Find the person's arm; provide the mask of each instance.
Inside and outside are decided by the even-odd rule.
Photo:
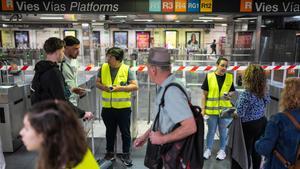
[[[138,90],[138,85],[135,72],[134,72],[129,69],[128,72],[128,77],[126,85],[127,83],[128,85],[113,86],[113,90],[110,91],[114,92],[112,91],[121,92],[119,91],[124,92],[130,92]]]
[[[51,72],[46,72],[49,73],[49,76],[45,76],[50,79],[51,79],[51,84],[49,86],[49,91],[50,91],[52,96],[54,96],[53,100],[54,99],[63,100],[67,102],[77,114],[79,118],[80,118],[84,117],[85,113],[86,112],[77,107],[72,104],[65,96],[64,89],[64,85],[63,78],[61,72],[53,71]]]
[[[109,87],[102,84],[101,82],[101,78],[99,76],[96,81],[96,84],[97,88],[103,91],[110,92]]]
[[[128,85],[124,86],[113,86],[113,90],[110,91],[115,92],[121,92],[119,91],[125,92],[129,92],[138,90],[138,88],[137,81],[135,80],[131,80]]]
[[[249,101],[248,96],[246,92],[242,92],[244,93],[241,93],[237,101],[236,107],[237,109],[237,113],[239,117],[244,117],[246,112],[247,112],[251,103],[249,103]]]
[[[136,138],[133,145],[135,148],[142,147],[145,143],[149,137],[150,131],[151,133],[151,128],[150,128],[141,136]]]
[[[256,152],[261,155],[267,156],[271,154],[274,149],[276,143],[279,136],[279,129],[276,123],[275,122],[274,117],[276,116],[272,116],[267,124],[264,135],[262,138],[257,141],[256,140],[255,146]]]
[[[174,86],[170,86],[172,87],[168,88],[165,94],[165,102],[164,111],[162,113],[169,118],[173,123],[174,124],[179,124],[180,126],[172,131],[170,133],[169,129],[162,130],[155,132],[150,132],[150,139],[153,144],[163,144],[183,139],[190,135],[191,135],[196,132],[197,128],[196,129],[196,124],[193,113],[190,108],[187,97],[184,94],[180,89]]]
[[[206,108],[206,104],[208,93],[208,91],[203,90],[202,98],[201,103],[201,111],[202,115],[205,115]]]
[[[203,116],[205,115],[206,103],[209,89],[208,84],[207,74],[206,76],[201,87],[202,91],[203,91],[201,103],[201,112]]]
[[[164,144],[180,140],[189,136],[193,134],[197,131],[196,123],[194,117],[191,117],[187,119],[180,122],[180,126],[177,128],[172,132],[168,134],[163,135],[163,134],[158,131],[156,132],[151,131],[149,136],[152,144]]]

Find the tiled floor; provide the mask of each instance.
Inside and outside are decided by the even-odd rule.
[[[6,169],[34,169],[35,163],[36,153],[31,153],[26,151],[25,147],[23,146],[15,152],[13,153],[5,153],[5,158],[7,166]],[[206,160],[204,163],[204,169],[229,169],[230,163],[228,159],[227,157],[227,159],[223,161],[219,161],[215,160],[215,155],[218,149],[214,148],[213,153],[213,155],[210,160]],[[143,165],[145,152],[145,147],[141,148],[143,149],[137,150],[133,150],[132,154],[133,166],[129,168],[136,169],[145,169],[147,168]],[[104,139],[96,139],[96,156],[97,158],[102,157],[105,151],[104,148],[105,144],[102,144],[106,142],[105,141]],[[126,168],[121,162],[118,158],[113,163],[113,165],[108,169],[124,169]]]
[[[7,166],[6,169],[34,169],[35,164],[35,160],[37,156],[37,153],[27,152],[25,147],[23,146],[13,153],[4,153]],[[105,129],[104,125],[102,121],[94,121],[95,151],[94,153],[96,158],[99,159],[103,158],[105,152],[105,148],[106,142],[104,137],[105,133]],[[215,160],[215,155],[218,150],[217,148],[218,142],[217,140],[215,146],[213,150],[213,154],[210,160],[205,161],[204,165],[204,169],[229,169],[230,163],[228,159],[223,161],[219,161]],[[129,168],[136,169],[146,169],[143,164],[144,160],[145,152],[145,146],[142,148],[137,150],[135,149],[132,150],[132,158],[134,165]],[[144,121],[138,121],[138,135],[140,135],[151,126]],[[121,169],[126,168],[121,162],[118,157],[110,169]],[[91,137],[91,131],[88,136]],[[217,135],[214,139],[218,139]],[[92,139],[89,139],[90,144]],[[116,150],[121,149],[117,147]],[[87,126],[91,124],[85,124]]]

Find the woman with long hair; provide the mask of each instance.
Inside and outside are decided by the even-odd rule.
[[[300,78],[288,78],[285,82],[285,86],[282,92],[280,97],[279,106],[281,113],[278,113],[271,116],[269,120],[263,137],[256,142],[255,147],[257,152],[261,155],[266,156],[266,161],[263,168],[266,169],[283,169],[290,168],[289,165],[284,164],[273,152],[275,150],[288,162],[292,165],[295,164],[296,159],[296,155],[299,148],[300,138],[300,132],[295,125],[289,118],[293,118],[299,127],[300,123]]]
[[[24,126],[20,132],[22,140],[28,151],[37,151],[39,155],[37,162],[37,169],[88,169],[100,169],[93,155],[89,149],[87,143],[84,130],[76,117],[73,109],[65,102],[56,100],[54,101],[45,101],[34,105],[25,115],[23,122]]]
[[[195,33],[193,33],[191,34],[191,38],[188,42],[188,45],[198,45],[198,43],[197,38]]]
[[[241,120],[245,144],[247,152],[247,156],[249,167],[249,169],[252,161],[252,169],[259,169],[261,161],[261,156],[255,151],[254,147],[255,141],[259,139],[259,137],[263,134],[265,126],[267,122],[265,115],[266,104],[270,102],[270,97],[267,93],[267,82],[265,73],[263,69],[260,65],[256,64],[250,64],[245,71],[243,78],[243,83],[245,91],[241,93],[237,101],[236,109],[237,107],[237,113]],[[239,169],[241,168],[238,163],[234,160],[232,160],[232,169]]]

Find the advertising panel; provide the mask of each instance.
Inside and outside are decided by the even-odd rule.
[[[113,41],[114,47],[124,48],[122,49],[124,49],[128,47],[128,32],[126,31],[114,31],[113,34]]]
[[[165,33],[165,47],[168,49],[173,49],[177,48],[177,31],[175,30],[166,30]]]
[[[145,48],[150,48],[150,32],[138,31],[136,33],[136,44],[137,48],[141,49],[142,47],[142,49]]]
[[[15,45],[16,48],[24,49],[29,48],[29,32],[27,31],[14,31],[14,35]]]

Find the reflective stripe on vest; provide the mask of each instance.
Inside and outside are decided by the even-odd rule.
[[[219,115],[223,109],[227,108],[232,107],[232,103],[231,105],[230,100],[226,100],[224,97],[224,93],[228,93],[233,83],[233,75],[229,73],[226,73],[225,76],[224,84],[223,84],[220,92],[219,94],[219,89],[218,82],[216,77],[215,72],[210,72],[212,73],[208,73],[207,77],[208,79],[208,83],[209,89],[207,98],[206,103],[206,111],[205,113],[209,115]]]
[[[108,92],[102,91],[102,106],[106,108],[127,108],[131,107],[131,92]],[[106,63],[104,63],[101,68],[101,83],[106,86],[119,86],[122,84],[126,84],[128,80],[128,76],[129,66],[126,65],[122,63],[117,73],[113,84],[112,82],[109,65]]]

